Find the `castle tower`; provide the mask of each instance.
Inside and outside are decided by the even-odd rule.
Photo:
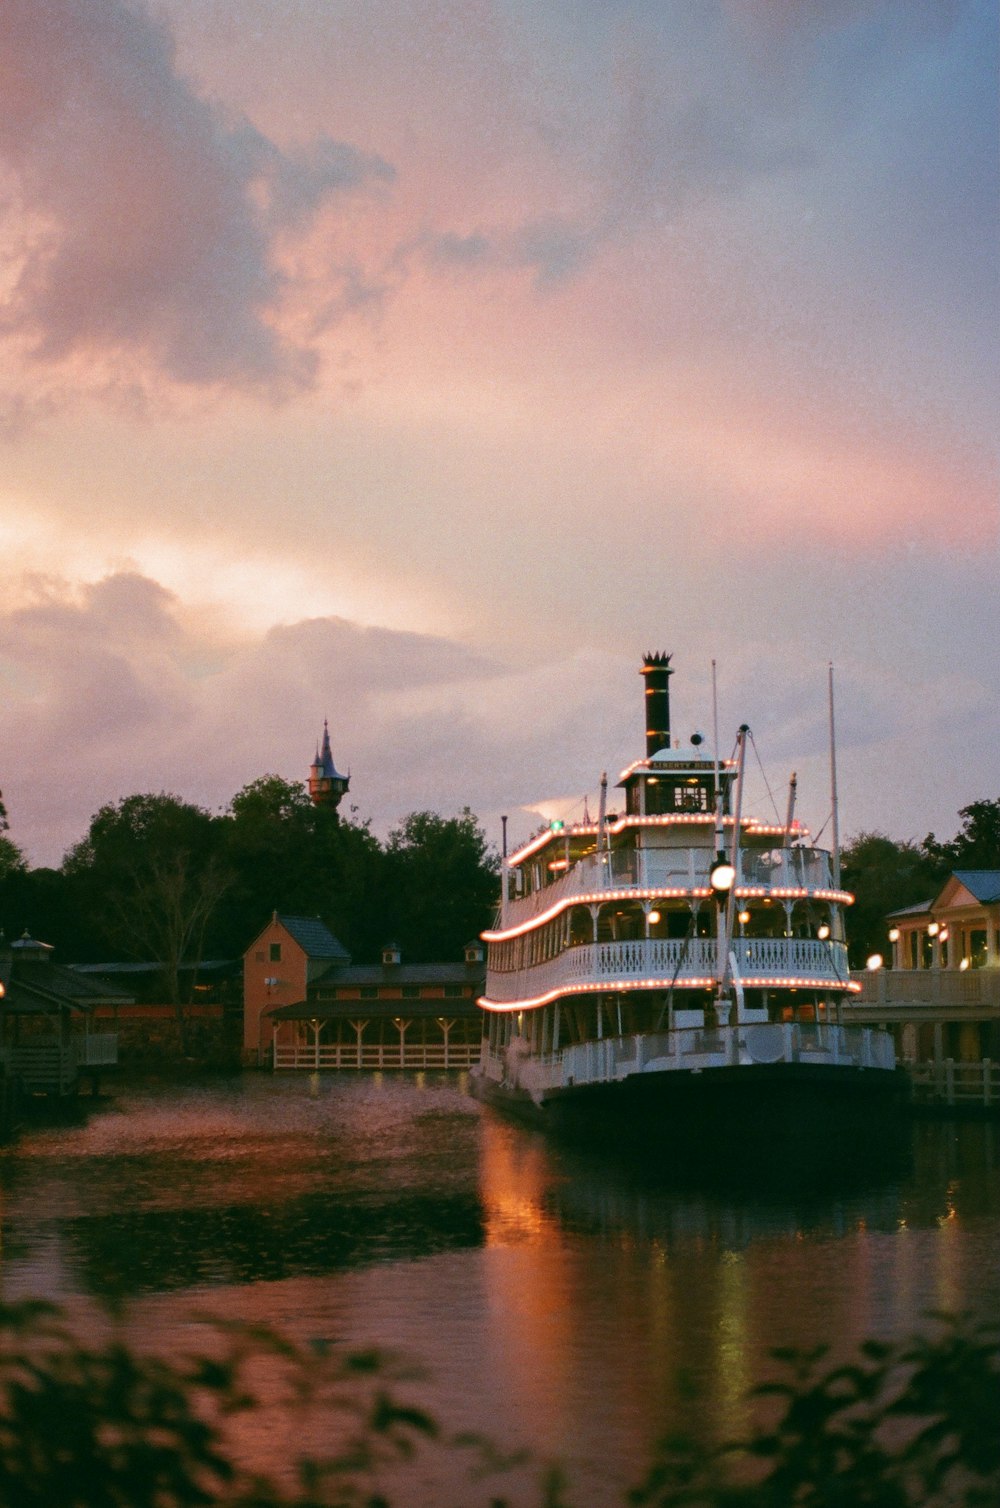
[[[308,788],[310,798],[315,806],[336,810],[342,798],[349,788],[349,776],[340,775],[334,764],[331,749],[327,722],[324,720],[323,738],[310,769]]]

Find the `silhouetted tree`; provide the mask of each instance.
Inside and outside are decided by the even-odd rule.
[[[115,805],[106,805],[93,817],[87,836],[66,854],[62,869],[75,886],[96,939],[106,944],[107,954],[123,953],[129,959],[157,961],[161,968],[169,1001],[181,1007],[180,964],[193,964],[189,977],[192,986],[210,919],[233,879],[220,851],[218,820],[202,809],[168,793],[131,795]],[[178,1018],[183,1032],[183,1014],[178,1008]]]
[[[922,847],[929,861],[934,864],[942,880],[954,869],[1000,869],[1000,800],[978,800],[959,810],[962,826],[954,839],[949,842],[938,842],[932,832],[925,838]]]
[[[388,836],[386,917],[406,957],[416,961],[458,958],[465,943],[490,924],[498,897],[498,861],[472,811],[466,806],[457,817],[444,818],[430,811],[413,812]]]

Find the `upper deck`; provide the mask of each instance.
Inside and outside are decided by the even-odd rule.
[[[627,816],[607,825],[605,848],[599,849],[597,826],[583,824],[541,835],[512,857],[508,870],[508,891],[493,931],[483,934],[489,942],[526,927],[546,921],[568,906],[620,899],[699,899],[711,895],[709,877],[714,858],[714,830],[709,820]],[[784,831],[749,822],[742,827],[741,845],[737,849],[736,898],[812,899],[849,904],[850,893],[834,888],[830,853],[804,844],[774,846],[774,838]],[[727,842],[731,842],[733,818],[723,819]]]

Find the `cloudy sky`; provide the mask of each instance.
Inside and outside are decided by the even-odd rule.
[[[100,805],[136,790],[169,790],[214,809],[262,772],[303,779],[325,716],[359,810],[382,832],[409,809],[477,810],[493,838],[503,810],[517,838],[537,824],[532,802],[573,804],[642,750],[640,657],[649,648],[674,652],[674,732],[711,731],[711,660],[717,660],[723,753],[745,719],[760,751],[755,804],[768,811],[797,767],[803,816],[818,830],[828,818],[826,675],[835,663],[842,832],[954,833],[960,805],[1000,794],[998,545],[997,16],[994,0],[166,0],[6,0],[0,11],[0,780],[14,836],[35,863],[57,863]]]

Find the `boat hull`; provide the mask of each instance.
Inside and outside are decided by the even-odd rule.
[[[790,1154],[797,1148],[836,1147],[838,1156],[869,1155],[898,1132],[906,1099],[906,1078],[901,1070],[868,1069],[851,1066],[784,1062],[771,1064],[708,1067],[698,1071],[641,1072],[616,1081],[553,1087],[537,1098],[522,1088],[499,1083],[483,1072],[470,1074],[470,1088],[476,1097],[529,1124],[566,1140],[603,1145],[657,1146],[707,1158]]]

